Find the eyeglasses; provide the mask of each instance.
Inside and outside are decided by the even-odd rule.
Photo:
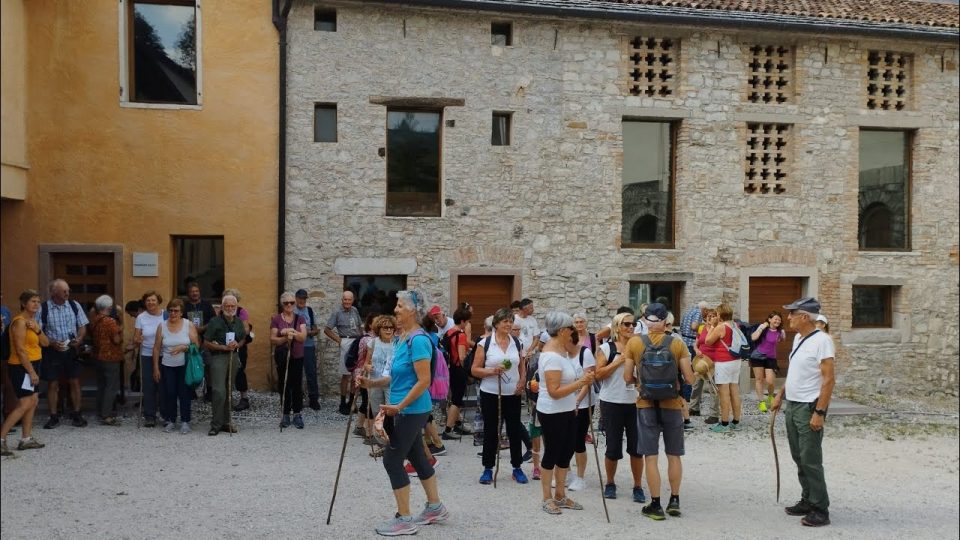
[[[281,303],[285,306],[291,305],[295,305],[295,302],[293,301],[286,301]]]
[[[396,328],[392,326],[384,326],[380,328],[382,329],[380,330],[387,330],[392,331]]]
[[[182,311],[178,308],[171,308],[167,310],[169,311],[167,312],[174,313],[178,313]]]
[[[630,321],[625,321],[621,323],[622,326],[629,327],[634,327],[636,326],[636,322]]]

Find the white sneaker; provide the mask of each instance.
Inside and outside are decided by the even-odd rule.
[[[163,430],[165,433],[169,433],[173,432],[175,428],[175,424],[172,422],[166,422],[164,426]]]
[[[181,435],[182,434],[187,434],[191,432],[191,430],[190,426],[188,422],[182,422],[180,428]]]
[[[579,491],[585,489],[586,485],[584,478],[578,477],[579,476],[574,476],[573,480],[569,482],[568,489],[571,491]]]

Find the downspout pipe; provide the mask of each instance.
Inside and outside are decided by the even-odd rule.
[[[286,136],[287,120],[286,116],[287,104],[287,23],[293,0],[272,0],[272,21],[279,34],[279,83],[278,116],[279,122],[278,145],[278,203],[277,224],[278,228],[277,237],[277,298],[285,289],[285,251],[286,223],[286,155],[287,145]]]
[[[882,23],[843,19],[830,19],[808,16],[730,11],[644,5],[589,2],[524,0],[375,0],[379,3],[386,4],[538,15],[561,18],[569,17],[655,24],[674,24],[694,27],[723,28],[741,30],[767,30],[781,32],[796,32],[826,35],[858,35],[866,37],[923,40],[956,43],[960,31],[952,27],[940,27],[901,23]]]

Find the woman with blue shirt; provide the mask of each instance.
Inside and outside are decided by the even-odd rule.
[[[433,342],[420,325],[424,312],[423,296],[418,291],[401,291],[396,294],[398,301],[394,312],[401,335],[394,349],[393,361],[390,371],[389,404],[380,408],[393,424],[389,431],[390,440],[383,457],[383,463],[389,477],[397,505],[396,517],[376,527],[376,533],[387,536],[412,535],[418,533],[419,526],[445,521],[450,514],[440,500],[435,473],[424,451],[420,435],[433,408],[428,389],[431,383],[431,362],[435,354]],[[413,517],[410,508],[410,481],[404,466],[404,459],[409,460],[417,473],[427,497],[425,508],[418,516]]]

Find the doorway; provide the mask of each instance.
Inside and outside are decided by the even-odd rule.
[[[785,376],[788,363],[788,358],[795,333],[790,329],[786,319],[787,315],[782,307],[803,296],[804,277],[749,277],[749,311],[748,320],[751,325],[763,322],[772,310],[782,313],[783,327],[786,332],[786,339],[778,344],[777,351],[778,366],[781,376]]]
[[[114,298],[116,304],[122,302],[115,294],[115,276],[114,253],[52,253],[51,258],[52,277],[63,279],[67,282],[70,288],[70,298],[80,303],[88,313],[98,297],[105,294]]]
[[[468,302],[473,308],[473,315],[471,319],[474,337],[482,336],[483,330],[483,322],[488,316],[492,316],[498,309],[510,306],[511,302],[520,298],[514,298],[516,280],[514,275],[456,275],[455,303],[454,308],[462,302]]]

